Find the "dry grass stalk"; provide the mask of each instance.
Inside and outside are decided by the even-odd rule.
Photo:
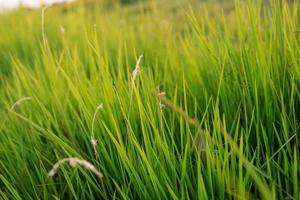
[[[164,105],[180,115],[186,120],[188,121],[188,123],[196,127],[199,127],[199,121],[198,123],[197,119],[190,117],[183,109],[176,105],[174,103],[159,92],[156,91],[151,94],[155,96],[156,96],[163,105],[164,103]]]
[[[135,81],[140,71],[140,64],[141,60],[143,57],[143,55],[141,54],[136,62],[135,68],[132,73],[132,83],[131,81],[132,88],[134,87],[135,83]]]
[[[32,99],[32,97],[23,97],[21,98],[14,103],[10,108],[10,109],[8,110],[13,111],[14,108],[20,104],[25,101],[28,101]]]
[[[89,162],[85,160],[74,157],[69,157],[71,158],[65,158],[60,160],[55,163],[53,167],[48,173],[49,176],[52,177],[57,173],[59,169],[62,164],[67,163],[72,167],[77,167],[75,166],[79,165],[92,172],[100,178],[103,178],[103,174],[97,170],[95,166]]]
[[[193,140],[193,144],[196,150],[201,153],[203,158],[206,158],[204,157],[204,153],[206,150],[206,136],[204,131],[200,126],[200,124],[197,119],[189,116],[183,109],[176,105],[170,100],[166,97],[165,96],[165,92],[161,92],[158,87],[156,91],[152,93],[152,95],[157,97],[160,102],[160,105],[165,105],[163,106],[167,107],[174,112],[175,112],[182,116],[187,122],[193,126],[198,130],[196,135],[194,138],[191,134],[191,136]]]
[[[135,82],[140,71],[140,64],[143,57],[143,54],[141,54],[137,60],[135,66],[135,67],[132,73],[131,88],[130,97],[128,113],[127,121],[126,125],[127,133],[128,135],[129,129],[130,115],[131,113],[132,101],[134,93],[135,86]],[[126,142],[127,144],[127,141]]]
[[[99,156],[98,153],[96,149],[97,141],[95,138],[94,130],[94,126],[96,117],[97,114],[100,109],[103,109],[103,103],[100,103],[97,107],[94,113],[92,123],[92,132],[91,139],[90,141],[93,147],[95,158],[96,156],[96,160]]]

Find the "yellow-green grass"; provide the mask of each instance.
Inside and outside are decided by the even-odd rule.
[[[129,5],[93,3],[87,5],[80,2],[73,5],[50,7],[34,11],[21,9],[0,16],[0,198],[5,199],[258,199],[300,199],[299,180],[300,61],[299,5],[297,1],[290,3],[274,0],[269,3],[262,1],[169,1],[151,1]],[[68,157],[75,157],[88,161],[103,174],[102,178],[81,166],[62,165],[53,178],[47,175],[57,161]],[[132,75],[140,55],[144,55],[138,64],[139,72],[133,82]],[[163,98],[156,94],[158,85]]]

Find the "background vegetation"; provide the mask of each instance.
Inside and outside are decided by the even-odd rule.
[[[80,2],[33,11],[24,8],[0,16],[0,195],[2,199],[258,199],[300,199],[299,180],[299,153],[300,65],[299,5],[297,1],[291,3],[275,0],[270,2],[242,1],[149,1],[129,5]],[[66,157],[76,157],[90,161],[103,175],[103,179],[80,166],[73,168],[65,163],[53,178],[47,175],[56,161]],[[133,81],[132,74],[140,54],[144,54],[139,66],[137,78]],[[90,139],[94,134],[97,141],[96,150],[99,157],[95,155]],[[161,92],[158,96],[158,85]]]

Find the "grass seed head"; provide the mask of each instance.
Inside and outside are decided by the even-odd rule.
[[[96,149],[97,141],[95,138],[94,130],[94,126],[96,117],[97,114],[100,109],[103,109],[103,103],[100,103],[96,108],[96,109],[93,116],[92,125],[92,132],[91,139],[90,141],[93,147],[94,153],[96,158],[98,158],[98,154]]]
[[[22,103],[22,102],[31,100],[33,98],[31,97],[23,97],[19,99],[10,107],[10,109],[8,110],[13,111],[14,108]]]
[[[135,68],[132,73],[132,86],[133,88],[136,79],[140,71],[140,64],[142,57],[143,59],[143,54],[141,54],[136,62]]]
[[[96,167],[88,161],[83,159],[80,159],[75,157],[71,157],[69,158],[65,158],[58,161],[54,164],[52,168],[48,173],[49,176],[52,177],[56,175],[58,171],[62,164],[66,163],[70,165],[70,166],[74,168],[75,167],[78,165],[83,167],[87,170],[91,171],[92,172],[100,178],[103,178],[103,174],[99,171],[98,171]]]

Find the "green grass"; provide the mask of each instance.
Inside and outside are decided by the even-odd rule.
[[[258,199],[300,199],[299,183],[300,177],[299,165],[300,97],[300,31],[299,4],[274,0],[269,3],[257,1],[211,1],[189,4],[184,1],[154,1],[125,6],[96,4],[85,7],[81,3],[65,7],[49,7],[44,12],[21,9],[0,16],[0,199],[7,199]],[[66,164],[62,166],[54,177],[49,177],[48,173],[56,161],[68,157],[77,157],[91,162],[103,175],[103,179],[80,166],[73,168]],[[132,74],[138,57],[143,54],[137,78],[132,85]],[[94,150],[90,140],[94,133],[97,143],[96,148],[99,158],[95,157]],[[158,85],[166,96],[157,98],[153,93]],[[17,104],[11,110],[12,104],[25,97],[32,97]],[[99,103],[103,103],[103,108],[96,111]]]

